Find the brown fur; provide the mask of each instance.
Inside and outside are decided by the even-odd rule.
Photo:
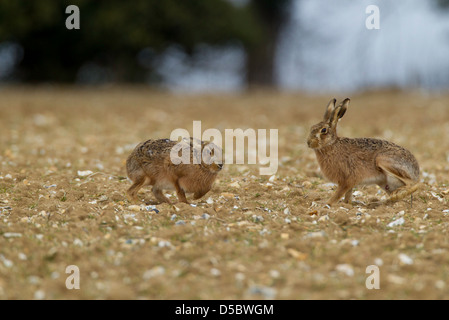
[[[332,99],[327,106],[323,121],[311,127],[310,133],[307,142],[309,147],[314,149],[321,170],[326,178],[338,185],[336,193],[327,201],[330,206],[345,196],[345,202],[350,202],[352,197],[352,190],[355,186],[363,184],[376,184],[390,195],[390,201],[397,201],[416,191],[419,186],[419,165],[412,153],[402,147],[387,141],[369,138],[358,138],[354,139],[337,137],[337,122],[346,112],[350,100],[346,99],[337,106],[335,106],[336,99]]]
[[[136,147],[127,159],[126,166],[129,179],[134,183],[127,191],[129,197],[134,200],[137,200],[137,192],[144,186],[151,185],[153,194],[159,202],[171,203],[164,195],[162,191],[165,189],[171,189],[176,190],[179,201],[188,203],[185,193],[193,193],[195,200],[200,198],[206,194],[212,187],[213,183],[222,167],[221,162],[221,150],[219,156],[213,153],[209,153],[214,160],[219,160],[207,165],[201,158],[201,164],[193,164],[193,158],[201,155],[194,148],[193,139],[182,141],[190,145],[190,164],[173,164],[170,158],[170,153],[172,149],[178,142],[172,141],[168,139],[161,139],[159,140],[149,140],[138,145]],[[216,145],[201,142],[201,152],[206,148]]]

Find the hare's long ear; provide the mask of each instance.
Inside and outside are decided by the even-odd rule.
[[[329,121],[331,118],[332,112],[334,111],[335,107],[336,100],[334,97],[328,104],[326,108],[326,110],[324,116],[324,121]]]
[[[330,122],[332,126],[336,126],[337,123],[339,119],[343,117],[346,112],[347,108],[349,105],[350,100],[351,99],[347,98],[345,100],[340,103],[337,107],[335,107],[334,111],[331,115],[331,117]]]
[[[345,100],[340,103],[339,107],[341,108],[339,112],[338,113],[338,119],[342,118],[346,112],[347,109],[349,105],[350,100],[351,99],[347,98]]]

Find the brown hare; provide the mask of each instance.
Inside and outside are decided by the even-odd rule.
[[[128,196],[133,200],[137,200],[137,192],[144,186],[149,185],[153,186],[152,191],[154,195],[159,202],[171,203],[163,193],[163,189],[175,190],[179,201],[188,203],[185,193],[193,193],[195,200],[200,198],[206,194],[211,188],[219,172],[222,168],[222,158],[221,149],[212,143],[208,143],[191,138],[182,140],[183,148],[188,146],[187,162],[175,164],[176,161],[172,161],[171,153],[175,146],[181,146],[178,142],[167,139],[151,140],[141,143],[134,149],[128,158],[126,164],[127,172],[129,179],[134,183],[127,191]],[[180,148],[175,154],[181,153]],[[192,161],[195,157],[196,162]]]
[[[307,142],[308,146],[314,150],[321,170],[326,178],[338,185],[335,193],[327,202],[328,206],[334,204],[344,196],[344,202],[350,203],[352,198],[352,189],[358,185],[376,184],[390,195],[389,201],[397,201],[415,192],[419,187],[419,182],[420,169],[417,161],[411,152],[393,143],[383,140],[368,138],[342,138],[337,136],[337,123],[344,115],[351,99],[346,99],[336,107],[336,99],[332,99],[326,109],[323,121],[311,127]]]

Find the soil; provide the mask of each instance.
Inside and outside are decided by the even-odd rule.
[[[180,95],[154,91],[142,87],[66,88],[48,87],[4,87],[0,93],[0,299],[449,299],[449,95],[432,95],[416,92],[381,91],[352,94],[350,107],[339,125],[339,135],[351,137],[372,137],[390,140],[412,151],[420,163],[423,187],[411,197],[392,204],[373,205],[388,198],[376,185],[355,188],[354,204],[339,203],[330,208],[324,205],[336,187],[321,175],[314,153],[305,143],[310,126],[321,120],[327,103],[334,96],[260,91],[229,95]],[[191,132],[193,120],[202,120],[202,129],[279,129],[279,168],[274,176],[259,176],[259,165],[225,165],[211,191],[198,202],[189,197],[193,206],[176,202],[176,196],[168,191],[174,203],[157,205],[149,189],[139,192],[139,203],[131,203],[124,194],[129,186],[124,165],[127,157],[136,144],[147,139],[168,138],[173,129],[184,128]],[[78,266],[80,290],[66,288],[66,280],[73,274],[67,266]],[[372,281],[372,265],[379,274],[379,289],[368,289],[365,283]]]

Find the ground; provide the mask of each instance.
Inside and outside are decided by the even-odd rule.
[[[230,95],[173,95],[144,88],[57,88],[49,86],[36,88],[1,88],[0,97],[0,299],[399,299],[449,299],[449,96],[416,92],[383,91],[352,94],[350,107],[339,125],[340,136],[384,138],[401,145],[412,151],[420,163],[423,188],[412,197],[393,204],[371,205],[377,200],[387,199],[386,194],[375,186],[354,189],[356,203],[351,205],[340,202],[331,208],[324,207],[335,187],[321,175],[314,154],[305,143],[309,127],[321,120],[326,105],[333,95],[307,95],[298,93],[258,92]],[[167,138],[173,129],[184,128],[191,132],[193,120],[202,120],[202,129],[279,129],[279,169],[274,176],[259,176],[259,165],[225,165],[211,191],[199,201],[191,200],[193,206],[178,203],[157,205],[148,189],[139,194],[140,203],[130,203],[124,194],[129,186],[124,165],[128,155],[136,144],[150,138]],[[75,274],[67,266],[79,267],[80,290],[67,290],[66,278]],[[374,284],[372,264],[378,267],[380,289],[367,289],[366,282]]]

